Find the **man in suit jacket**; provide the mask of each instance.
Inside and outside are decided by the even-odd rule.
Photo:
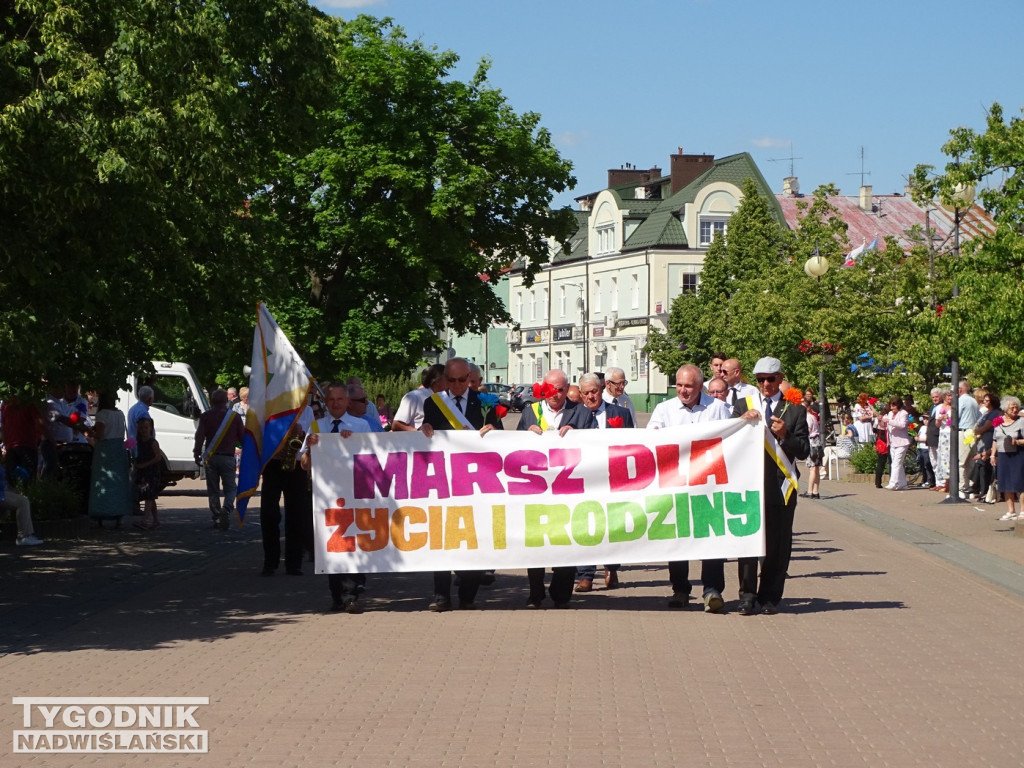
[[[581,404],[572,410],[566,422],[559,430],[561,435],[572,429],[634,428],[635,424],[629,409],[604,400],[599,377],[592,372],[580,377],[579,384],[581,396]],[[576,567],[576,592],[591,592],[596,572],[596,565]],[[618,575],[619,565],[605,565],[605,585],[607,589],[614,589],[620,586]]]
[[[783,488],[788,479],[766,446],[764,461],[764,520],[766,552],[761,569],[760,586],[757,582],[757,558],[740,558],[739,563],[740,597],[739,611],[741,615],[753,615],[760,610],[769,615],[776,614],[783,595],[787,571],[791,556],[794,514],[798,495],[796,487],[798,472],[791,478],[785,494]],[[805,407],[787,402],[781,395],[779,387],[783,380],[781,363],[777,358],[763,357],[757,361],[753,372],[757,381],[759,393],[737,403],[732,416],[753,421],[764,421],[782,453],[793,463],[807,458],[810,449]]]
[[[469,389],[470,365],[466,359],[457,357],[449,360],[445,366],[447,389],[430,395],[423,403],[423,422],[420,429],[428,438],[437,430],[473,429],[484,435],[494,429],[501,429],[502,425],[493,407],[485,413],[476,392]],[[433,573],[434,581],[434,596],[428,610],[438,612],[451,611],[451,571],[438,571]],[[476,609],[475,600],[480,583],[481,571],[459,571],[459,609]]]
[[[573,412],[583,407],[567,400],[568,381],[564,372],[558,369],[552,369],[545,376],[541,386],[547,389],[547,397],[524,407],[517,429],[521,431],[530,431],[539,435],[547,431],[558,431],[569,425]],[[557,608],[568,608],[572,593],[575,570],[573,566],[554,567],[549,593]],[[530,589],[527,606],[532,609],[540,609],[545,597],[545,568],[528,568]]]

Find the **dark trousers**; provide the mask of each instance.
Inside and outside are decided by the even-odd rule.
[[[936,479],[934,469],[932,466],[929,453],[927,447],[919,447],[918,452],[918,467],[921,474],[923,484],[934,486]]]
[[[713,589],[721,593],[725,590],[724,559],[701,560],[701,580],[704,592]],[[678,592],[690,594],[691,590],[689,579],[689,561],[673,561],[668,564],[670,582],[674,593]]]
[[[343,573],[339,574],[329,574],[328,583],[332,599],[335,604],[346,605],[356,601],[366,582],[366,575],[357,573]]]
[[[570,601],[572,594],[575,572],[575,566],[553,567],[550,585],[545,591],[545,568],[528,568],[528,576],[530,589],[528,603],[539,603],[543,601],[547,592],[556,604],[565,603]]]
[[[458,571],[459,580],[458,591],[459,605],[474,603],[480,584],[480,579],[483,571]],[[433,573],[435,599],[439,599],[450,602],[451,598],[451,591],[452,571],[437,571]]]
[[[883,454],[879,454],[876,458],[875,483],[876,487],[882,487],[882,479],[886,466],[890,459],[889,452]]]
[[[738,568],[741,600],[754,595],[760,603],[770,602],[777,605],[783,598],[786,578],[792,551],[793,526],[796,503],[796,493],[789,504],[779,505],[767,504],[765,511],[765,525],[766,553],[761,568],[760,585],[758,589],[757,570],[758,558],[741,558],[738,562]]]
[[[260,516],[264,554],[264,568],[277,569],[281,556],[280,531],[281,515],[280,500],[283,493],[285,510],[285,546],[284,557],[286,569],[301,569],[304,549],[312,549],[312,498],[306,486],[306,474],[298,469],[285,471],[279,462],[273,461],[268,464],[263,473],[261,489]]]

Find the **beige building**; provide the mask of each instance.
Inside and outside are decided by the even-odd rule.
[[[567,252],[553,245],[550,258],[529,288],[523,284],[521,262],[510,272],[509,301],[515,327],[509,331],[509,382],[537,382],[550,367],[563,370],[573,382],[585,372],[615,366],[622,368],[631,382],[628,390],[638,410],[649,410],[673,391],[667,376],[650,363],[643,351],[651,328],[665,330],[672,299],[684,292],[696,292],[704,256],[716,233],[727,234],[729,219],[742,199],[741,188],[746,178],[752,178],[783,220],[776,199],[748,153],[717,159],[710,155],[687,155],[680,152],[671,156],[668,175],[656,167],[644,171],[630,166],[608,171],[608,188],[578,198],[577,225]]]

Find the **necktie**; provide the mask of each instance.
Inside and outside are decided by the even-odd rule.
[[[613,398],[612,403],[616,405],[619,405],[618,400],[617,398]]]
[[[331,433],[339,433],[339,425],[342,419],[334,419],[332,422],[332,426]]]
[[[738,391],[736,387],[731,387],[730,390],[731,393],[730,398],[730,405],[735,406],[738,398]]]
[[[455,398],[456,405],[461,414],[462,411],[463,413],[463,407],[461,402],[462,398],[461,394],[460,396],[455,396],[454,400]]]
[[[765,401],[765,418],[766,424],[770,425],[773,412],[772,408],[772,404],[770,399]]]

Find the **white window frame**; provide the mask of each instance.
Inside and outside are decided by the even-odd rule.
[[[631,273],[631,309],[638,309],[640,305],[639,274],[635,273]]]
[[[566,305],[567,297],[566,288],[564,285],[559,287],[559,311],[560,317],[564,319],[566,316]]]
[[[729,216],[701,216],[698,223],[698,238],[700,247],[707,247],[712,244],[715,234],[720,231],[725,239],[727,238],[728,224],[729,220]],[[710,231],[707,238],[705,232],[705,224]]]
[[[602,310],[602,304],[601,281],[598,279],[594,279],[594,291],[592,297],[592,309],[594,314],[600,314]]]
[[[615,312],[619,311],[619,302],[618,279],[615,275],[611,279],[611,288],[610,311]]]

